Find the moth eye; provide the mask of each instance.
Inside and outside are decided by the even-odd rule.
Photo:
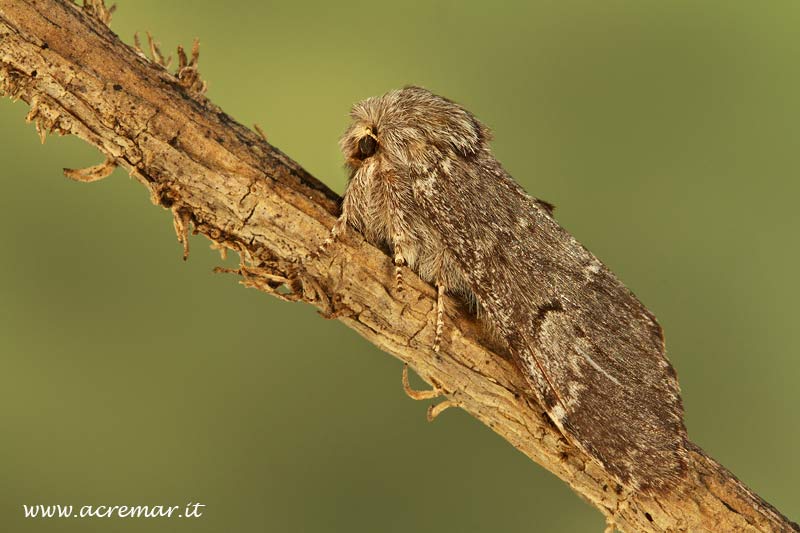
[[[368,135],[361,138],[358,143],[358,147],[362,158],[366,158],[372,156],[375,152],[377,148],[377,142],[374,137]]]

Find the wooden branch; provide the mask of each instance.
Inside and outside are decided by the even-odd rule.
[[[395,293],[391,260],[353,232],[321,259],[299,263],[294,259],[308,255],[327,236],[337,210],[338,197],[260,135],[241,126],[203,96],[205,85],[198,74],[196,45],[190,58],[180,49],[177,75],[167,72],[161,52],[150,39],[151,61],[142,52],[122,43],[107,27],[112,13],[98,0],[87,0],[83,8],[65,0],[0,0],[0,75],[3,93],[30,103],[29,121],[33,121],[43,140],[48,132],[75,135],[98,147],[107,161],[91,169],[67,171],[71,178],[90,182],[108,175],[115,164],[122,167],[151,191],[153,202],[173,211],[177,233],[188,255],[188,231],[191,226],[222,251],[233,250],[240,254],[242,283],[286,299],[311,302],[326,316],[337,318],[382,349],[404,361],[443,391],[447,399],[490,427],[526,455],[561,478],[608,517],[608,523],[624,531],[796,531],[800,529],[745,486],[696,446],[691,446],[689,475],[673,493],[654,499],[619,486],[602,468],[565,440],[543,414],[521,376],[505,357],[493,352],[470,317],[449,300],[442,351],[436,355],[431,349],[434,337],[434,291],[407,271],[405,292]]]

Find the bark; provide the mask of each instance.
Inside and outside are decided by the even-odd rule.
[[[473,319],[448,299],[444,340],[440,354],[431,350],[435,331],[435,290],[406,271],[404,292],[394,290],[393,266],[389,257],[352,232],[319,259],[296,261],[314,251],[328,234],[336,215],[339,197],[258,134],[240,125],[203,96],[204,86],[197,69],[197,56],[179,55],[178,73],[172,74],[163,66],[160,51],[151,45],[152,60],[123,42],[106,27],[111,15],[100,0],[87,0],[83,7],[64,0],[0,0],[0,86],[5,94],[31,104],[29,117],[43,138],[49,131],[76,135],[97,147],[108,160],[94,168],[66,172],[72,179],[95,181],[120,165],[152,192],[153,202],[174,212],[176,231],[188,254],[188,228],[212,240],[212,246],[240,253],[243,283],[288,300],[303,300],[317,306],[324,315],[337,318],[382,349],[408,363],[422,377],[442,390],[448,401],[467,411],[532,459],[558,476],[606,516],[611,524],[624,531],[800,531],[798,527],[755,494],[699,448],[691,444],[689,472],[682,485],[669,494],[653,498],[618,485],[602,468],[563,438],[536,403],[517,369],[488,343]]]

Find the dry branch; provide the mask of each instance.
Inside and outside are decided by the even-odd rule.
[[[450,301],[441,353],[431,351],[434,335],[434,291],[407,271],[405,291],[395,292],[391,259],[352,232],[326,256],[300,265],[293,258],[306,256],[327,236],[337,210],[338,197],[260,135],[240,125],[204,97],[205,84],[197,71],[198,46],[194,45],[190,59],[181,48],[177,76],[165,70],[166,61],[152,38],[148,39],[153,60],[119,40],[107,27],[112,12],[98,0],[87,0],[83,8],[65,0],[0,0],[0,87],[9,97],[22,99],[32,107],[27,120],[34,121],[42,139],[48,131],[76,135],[99,148],[107,162],[83,171],[69,171],[68,176],[85,182],[103,178],[115,164],[124,168],[151,192],[153,202],[173,211],[177,233],[188,255],[188,230],[204,235],[220,250],[232,249],[240,254],[242,282],[285,299],[311,302],[326,316],[337,318],[382,349],[404,361],[441,390],[448,401],[467,411],[539,464],[553,472],[598,509],[621,531],[796,531],[800,530],[697,447],[691,446],[690,473],[676,492],[654,499],[619,486],[601,467],[563,439],[531,397],[523,378],[503,356],[493,353],[472,320]]]

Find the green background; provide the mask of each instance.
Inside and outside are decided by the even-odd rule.
[[[798,228],[800,89],[800,3],[794,1],[427,3],[403,2],[250,2],[121,0],[111,28],[131,43],[134,31],[152,31],[166,51],[201,37],[201,72],[209,84],[208,96],[241,123],[260,123],[272,142],[340,193],[346,181],[336,143],[354,101],[414,82],[463,103],[495,131],[495,154],[530,193],[557,204],[557,219],[612,268],[657,316],[666,330],[669,354],[680,376],[690,437],[789,517],[800,520],[800,440]],[[237,285],[235,277],[210,273],[222,261],[196,236],[188,263],[183,263],[167,211],[152,206],[144,189],[121,171],[97,184],[81,185],[61,177],[61,169],[100,163],[98,151],[73,138],[52,138],[41,147],[33,126],[24,123],[25,104],[0,101],[0,161],[3,177],[0,217],[4,238],[0,275],[0,458],[0,523],[15,531],[544,532],[601,531],[603,518],[559,481],[460,410],[449,410],[433,424],[425,422],[425,405],[405,398],[400,386],[400,364],[336,321],[324,321],[309,306],[285,303]],[[207,504],[203,519],[23,520],[22,504],[183,505],[190,500]]]

